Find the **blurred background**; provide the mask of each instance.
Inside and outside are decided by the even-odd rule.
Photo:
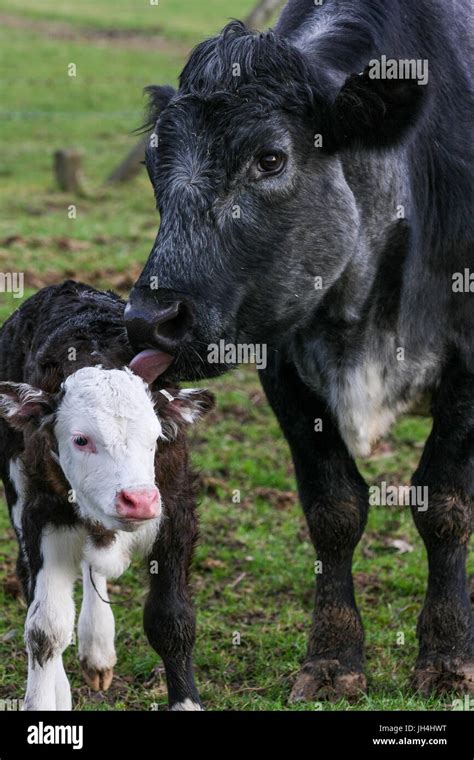
[[[149,84],[174,84],[192,46],[220,30],[230,18],[251,19],[251,26],[265,28],[274,19],[272,0],[143,0],[0,0],[1,119],[0,188],[0,271],[24,273],[24,299],[44,286],[71,277],[127,294],[149,255],[159,222],[145,169],[138,164],[141,139],[132,133],[143,122],[143,87]],[[218,407],[193,434],[195,463],[201,472],[201,535],[193,575],[199,617],[195,660],[200,691],[208,709],[289,709],[287,699],[305,649],[312,611],[315,557],[297,499],[290,456],[252,368],[241,368],[212,383]],[[368,529],[356,553],[354,568],[356,590],[367,633],[370,693],[356,704],[310,705],[308,709],[440,709],[447,706],[438,699],[428,703],[413,696],[406,686],[416,653],[415,627],[426,580],[425,554],[406,507],[375,507],[371,511]],[[146,586],[145,573],[136,566],[109,588],[116,616],[118,661],[113,687],[104,694],[94,694],[81,682],[75,642],[65,655],[77,709],[166,709],[164,672],[142,634],[141,606]],[[0,698],[22,698],[27,670],[22,631],[25,611],[14,577],[16,549],[2,497],[0,521]],[[403,418],[376,450],[374,458],[359,465],[370,483],[408,484],[431,424],[426,418]],[[0,323],[19,306],[22,299],[0,292]]]
[[[1,53],[1,118],[4,149],[0,159],[2,217],[0,223],[1,267],[9,272],[11,260],[21,260],[27,295],[38,287],[66,276],[85,277],[93,284],[129,289],[147,256],[158,227],[152,192],[143,166],[131,184],[128,175],[113,175],[139,139],[131,132],[142,124],[144,111],[143,87],[152,83],[175,83],[188,54],[197,42],[218,32],[231,16],[245,18],[257,7],[256,21],[269,17],[268,9],[282,4],[276,0],[193,0],[108,0],[0,0]],[[53,172],[56,151],[66,152],[65,165]],[[71,202],[77,206],[76,218],[72,220],[67,210]],[[6,317],[11,304],[3,303],[0,317]],[[58,192],[62,186],[71,193]]]

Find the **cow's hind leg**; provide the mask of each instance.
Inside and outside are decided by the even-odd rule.
[[[192,654],[195,637],[195,615],[188,584],[188,574],[194,545],[197,535],[197,523],[194,508],[193,497],[189,496],[174,504],[165,499],[167,507],[158,538],[149,559],[150,587],[144,610],[144,629],[150,643],[163,660],[167,680],[169,709],[186,711],[202,710],[202,706],[194,681],[192,662]]]
[[[419,489],[426,489],[428,508],[421,497],[411,506],[414,519],[427,549],[429,570],[427,593],[418,624],[420,650],[412,685],[426,696],[432,692],[442,693],[456,690],[465,694],[474,692],[473,623],[465,566],[467,550],[470,536],[474,498],[474,375],[452,364],[443,379],[433,405],[433,428],[412,483]]]
[[[92,577],[90,566],[85,560],[82,564],[83,586],[83,599],[78,623],[79,657],[84,678],[87,684],[95,691],[107,690],[111,685],[116,657],[114,644],[115,630],[114,616],[108,601],[107,583],[105,577],[92,570]]]
[[[347,698],[356,699],[366,688],[366,681],[363,671],[363,652],[364,636],[362,623],[355,602],[352,575],[352,559],[354,550],[362,535],[366,523],[368,507],[368,495],[367,488],[346,448],[324,403],[302,383],[293,366],[273,358],[267,369],[260,373],[264,389],[291,448],[301,502],[306,516],[311,538],[317,552],[315,610],[305,663],[291,693],[291,701]]]

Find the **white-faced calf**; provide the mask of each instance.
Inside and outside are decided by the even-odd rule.
[[[134,554],[145,557],[150,574],[150,588],[145,606],[144,623],[149,642],[164,660],[171,709],[201,709],[192,673],[192,649],[194,641],[194,614],[188,588],[188,571],[197,531],[193,474],[189,468],[184,428],[212,407],[212,396],[201,390],[162,389],[153,384],[148,363],[133,362],[134,372],[127,368],[132,356],[122,323],[124,302],[112,293],[102,293],[79,283],[68,282],[42,290],[23,304],[0,330],[0,469],[12,522],[19,542],[17,569],[28,604],[25,637],[28,654],[28,679],[25,710],[71,709],[71,692],[62,661],[63,650],[72,642],[75,623],[73,587],[82,570],[83,600],[78,622],[79,657],[86,682],[96,690],[109,688],[115,663],[114,620],[107,596],[107,578],[118,578],[128,567]]]

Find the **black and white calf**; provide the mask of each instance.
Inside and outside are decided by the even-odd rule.
[[[114,618],[107,597],[107,578],[117,578],[127,569],[135,553],[147,559],[150,571],[150,590],[145,604],[144,623],[148,639],[165,663],[171,709],[201,709],[191,670],[195,624],[188,586],[188,571],[197,531],[193,475],[189,468],[184,428],[212,407],[212,397],[203,390],[158,389],[152,382],[156,369],[146,356],[127,367],[132,357],[122,320],[124,303],[119,297],[71,281],[44,289],[24,303],[0,330],[0,471],[19,548],[17,568],[28,604],[25,634],[29,664],[25,710],[71,709],[71,694],[61,655],[71,641],[75,622],[73,586],[82,568],[84,595],[78,623],[79,656],[85,679],[96,690],[109,688],[115,663]]]

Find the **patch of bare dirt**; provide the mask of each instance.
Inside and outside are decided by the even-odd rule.
[[[52,39],[85,42],[99,46],[116,47],[141,50],[146,49],[168,53],[176,53],[186,56],[189,52],[189,48],[185,43],[170,40],[164,36],[161,29],[157,27],[150,31],[142,31],[110,28],[99,29],[87,27],[80,27],[61,21],[55,21],[32,19],[11,14],[0,13],[0,25],[4,28],[17,29],[30,31]]]
[[[138,263],[130,266],[126,271],[118,272],[110,268],[105,268],[83,271],[75,269],[66,270],[61,272],[49,271],[44,273],[40,273],[29,270],[25,270],[25,284],[29,287],[40,289],[47,286],[61,283],[66,279],[72,279],[80,282],[84,282],[92,286],[101,287],[106,283],[106,288],[118,291],[129,291],[133,286],[140,274],[143,267]]]
[[[383,585],[380,581],[379,577],[374,573],[370,573],[361,571],[353,572],[354,583],[355,589],[358,594],[364,594],[366,602],[375,602],[380,599],[380,595],[383,589]]]
[[[293,491],[283,491],[277,488],[263,486],[253,487],[250,496],[245,499],[239,506],[240,509],[247,507],[253,507],[256,498],[263,498],[273,507],[278,510],[284,510],[292,508],[298,501],[297,493]],[[228,483],[225,478],[220,478],[212,476],[208,476],[201,473],[198,476],[198,485],[200,492],[205,494],[210,497],[218,497],[220,490],[228,490]]]
[[[276,488],[268,487],[257,487],[252,490],[252,501],[257,497],[262,498],[269,502],[271,506],[278,510],[283,510],[291,508],[296,504],[298,500],[296,492],[290,491],[282,491]]]
[[[204,475],[201,471],[197,477],[199,492],[210,497],[218,497],[220,489],[224,490],[228,489],[228,483],[222,478],[218,478]]]

